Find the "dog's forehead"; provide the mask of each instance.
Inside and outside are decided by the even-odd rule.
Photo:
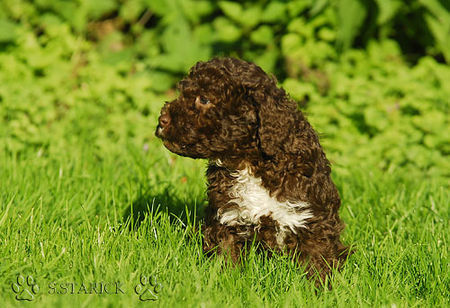
[[[219,81],[215,80],[202,79],[200,80],[184,80],[180,81],[178,88],[181,97],[188,98],[194,98],[198,96],[202,96],[209,99],[213,100],[214,98],[221,97],[226,94],[229,85]]]

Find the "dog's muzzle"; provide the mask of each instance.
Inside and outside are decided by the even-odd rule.
[[[157,137],[163,137],[164,128],[165,130],[169,125],[171,120],[169,114],[168,116],[167,112],[163,111],[160,116],[158,121],[158,125],[155,133]]]

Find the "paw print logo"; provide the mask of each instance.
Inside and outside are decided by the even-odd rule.
[[[15,298],[19,301],[30,301],[34,300],[39,291],[39,287],[32,276],[29,274],[26,278],[22,275],[18,275],[16,282],[11,283],[12,291],[16,294]]]
[[[148,277],[144,275],[141,275],[140,279],[140,283],[135,286],[135,293],[140,297],[138,298],[142,301],[154,301],[158,299],[158,294],[162,287],[162,286],[159,282],[158,284],[156,277]]]

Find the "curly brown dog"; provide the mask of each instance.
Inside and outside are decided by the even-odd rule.
[[[217,58],[206,62],[199,62],[190,70],[189,75],[178,84],[180,95],[176,100],[166,104],[162,109],[156,134],[170,151],[183,156],[209,159],[209,165],[207,171],[209,204],[206,210],[206,220],[202,230],[204,237],[203,248],[205,252],[215,251],[222,254],[228,254],[235,262],[239,261],[248,244],[254,241],[270,251],[281,251],[293,254],[302,264],[306,264],[309,277],[317,275],[323,280],[334,268],[339,268],[350,252],[340,241],[340,234],[345,226],[339,218],[340,196],[330,176],[330,165],[319,142],[318,136],[301,112],[297,109],[297,105],[282,89],[277,87],[275,78],[268,76],[258,65],[232,58]]]

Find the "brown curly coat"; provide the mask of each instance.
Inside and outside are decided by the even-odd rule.
[[[230,256],[233,261],[238,262],[248,244],[254,241],[270,251],[282,251],[293,254],[302,264],[306,264],[309,276],[318,276],[323,280],[333,267],[340,267],[350,252],[340,241],[340,234],[345,226],[339,218],[340,196],[330,176],[331,170],[316,133],[303,115],[297,108],[297,104],[282,89],[277,87],[275,78],[269,76],[259,67],[254,64],[232,58],[217,58],[206,62],[199,62],[190,71],[189,76],[179,83],[180,96],[162,108],[156,135],[161,138],[168,149],[177,154],[194,158],[205,158],[210,161],[207,171],[209,204],[206,210],[206,220],[203,228],[204,240],[203,247],[205,252],[216,251]]]

